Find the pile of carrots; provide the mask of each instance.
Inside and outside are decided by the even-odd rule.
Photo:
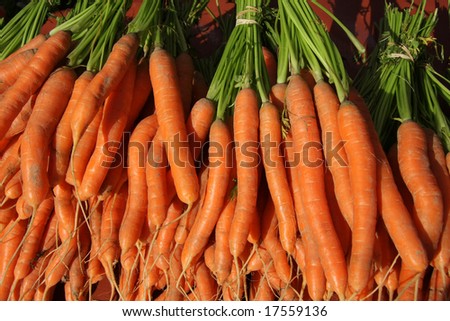
[[[122,29],[99,71],[69,64],[66,59],[77,47],[76,34],[61,27],[46,35],[37,35],[0,62],[0,300],[418,300],[446,300],[450,299],[450,157],[434,129],[406,119],[397,130],[396,148],[385,149],[374,124],[370,109],[330,53],[334,50],[330,43],[327,53],[315,51],[315,42],[306,40],[312,29],[323,25],[302,26],[303,18],[293,17],[297,11],[313,16],[307,1],[279,1],[281,24],[305,35],[283,47],[284,35],[272,33],[274,41],[263,43],[255,31],[265,23],[258,19],[260,0],[237,0],[236,29],[242,28],[257,47],[226,46],[217,72],[211,81],[200,72],[184,44],[173,46],[153,34],[150,49],[141,23],[134,29]],[[237,76],[232,59],[248,59],[242,66],[247,73],[235,84]],[[325,43],[329,40],[325,31],[318,31]],[[142,7],[159,2],[144,0]]]

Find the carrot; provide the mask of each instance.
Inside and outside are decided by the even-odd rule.
[[[130,301],[134,300],[137,294],[136,289],[139,274],[138,267],[138,251],[137,247],[133,247],[128,253],[130,254],[128,258],[129,262],[125,263],[130,267],[122,269],[120,276],[119,282],[119,286],[120,292],[123,296],[125,301]]]
[[[167,173],[167,167],[162,138],[162,133],[159,126],[157,131],[148,150],[148,157],[145,164],[146,176],[146,181],[148,193],[147,221],[149,226],[152,224],[159,228],[163,223],[166,215],[170,200],[167,191],[168,190],[166,177]]]
[[[357,294],[367,286],[369,279],[370,271],[372,264],[376,225],[378,215],[376,194],[377,182],[376,178],[377,174],[376,161],[373,144],[363,117],[357,107],[352,102],[345,102],[341,104],[338,114],[339,131],[343,140],[346,142],[344,146],[348,159],[349,175],[353,199],[353,211],[352,244],[349,266],[349,290],[353,293]],[[337,185],[342,182],[336,182]]]
[[[54,198],[54,208],[58,223],[58,235],[62,242],[65,242],[74,236],[75,231],[77,224],[78,219],[77,217],[78,213],[76,212],[81,208],[76,209],[76,205],[72,204],[73,196],[72,186],[65,182],[60,183],[53,188]]]
[[[351,247],[351,242],[352,232],[350,227],[347,221],[343,215],[339,207],[335,192],[335,186],[332,175],[330,171],[326,170],[325,175],[325,184],[328,202],[334,226],[338,232],[338,235],[343,249],[346,256],[349,251]]]
[[[8,89],[0,99],[0,103],[2,106],[2,112],[0,116],[0,140],[4,136],[15,117],[18,115],[22,107],[44,82],[57,65],[69,51],[71,43],[71,34],[65,31],[61,31],[50,37],[43,43],[24,69],[23,69],[18,78]]]
[[[271,288],[270,284],[264,274],[259,271],[251,273],[251,278],[249,299],[252,301],[275,301],[275,295]]]
[[[347,155],[344,146],[339,129],[338,122],[339,100],[335,91],[328,82],[322,80],[317,82],[314,88],[314,99],[318,117],[322,133],[322,141],[327,170],[331,171],[333,179],[336,198],[340,209],[350,227],[352,227],[353,221],[353,196],[351,188]],[[337,149],[336,154],[334,151]]]
[[[433,269],[430,280],[428,293],[426,299],[429,301],[448,301],[449,297],[450,278],[447,274],[443,273],[437,269]]]
[[[234,258],[237,258],[244,250],[250,231],[250,225],[256,217],[257,190],[259,185],[258,176],[258,166],[259,162],[258,145],[258,130],[259,126],[258,103],[256,92],[252,89],[246,88],[240,90],[236,97],[233,119],[234,133],[237,173],[237,198],[235,211],[230,229],[229,240],[230,251]]]
[[[22,180],[21,171],[19,170],[9,181],[6,185],[5,188],[5,195],[6,199],[16,199],[22,195]]]
[[[4,189],[6,185],[9,181],[20,169],[21,155],[20,148],[22,141],[22,135],[12,141],[11,141],[7,149],[0,160],[0,195],[4,194]]]
[[[276,106],[281,113],[284,109],[285,105],[285,96],[287,87],[287,83],[278,83],[272,86],[271,85],[271,89],[269,95],[270,102]]]
[[[33,49],[37,49],[49,38],[48,34],[44,34],[40,33],[31,39],[26,43],[8,56],[8,57],[1,61],[0,60],[0,65],[1,65],[8,62],[17,55],[29,50]]]
[[[213,119],[216,109],[213,102],[206,98],[202,98],[195,102],[191,110],[188,118],[186,122],[186,128],[188,135],[189,144],[194,160],[199,160],[199,157],[202,150],[203,145],[207,139],[210,128],[213,122]]]
[[[410,213],[414,213],[414,204],[412,196],[401,175],[399,166],[398,161],[398,153],[397,142],[394,142],[390,148],[386,156],[389,162],[395,182],[398,188],[400,194],[403,199],[405,205]]]
[[[403,261],[409,267],[419,272],[425,270],[428,264],[427,254],[418,233],[417,229],[397,187],[393,175],[389,162],[381,144],[380,140],[370,115],[369,110],[361,96],[352,88],[349,98],[356,104],[361,113],[365,118],[374,147],[377,160],[377,191],[378,207],[380,214],[393,241]]]
[[[103,67],[94,77],[86,89],[85,93],[77,103],[76,110],[71,120],[71,127],[72,131],[74,148],[77,146],[79,141],[105,100],[118,85],[125,75],[132,61],[135,57],[139,44],[138,36],[134,33],[127,33],[120,38],[114,45]]]
[[[114,160],[111,165],[105,178],[99,190],[97,197],[98,201],[104,201],[116,188],[119,185],[125,180],[127,179],[127,168],[128,157],[126,153],[128,146],[128,144],[124,136],[121,142],[121,147],[114,156]]]
[[[32,112],[37,94],[33,94],[27,102],[23,107],[20,112],[13,121],[4,138],[0,141],[1,149],[4,150],[13,137],[22,133],[25,129],[28,121]]]
[[[92,79],[94,75],[91,71],[85,71],[79,76],[75,82],[72,94],[62,117],[59,122],[52,140],[49,167],[49,178],[51,186],[53,187],[65,179],[66,174],[69,168],[70,157],[73,144],[70,124],[71,118],[77,102],[84,93],[86,88]]]
[[[242,300],[244,293],[244,288],[243,284],[245,283],[243,279],[245,276],[239,272],[242,267],[242,263],[238,261],[238,264],[233,264],[230,274],[227,279],[224,283],[222,287],[222,295],[223,295],[222,299],[225,301],[238,301]]]
[[[383,287],[387,288],[389,297],[391,301],[398,286],[398,277],[397,270],[395,267],[397,252],[391,240],[384,224],[380,219],[377,223],[376,240],[374,250],[374,267],[375,269],[374,280],[380,288],[380,294]]]
[[[94,197],[90,202],[89,224],[90,228],[91,241],[90,243],[91,247],[89,253],[89,257],[87,269],[87,274],[90,285],[95,284],[102,280],[104,275],[104,269],[99,259],[98,252],[102,245],[101,240],[101,229],[103,206],[103,202],[98,202]]]
[[[114,267],[117,263],[120,257],[120,252],[119,235],[120,225],[122,221],[126,206],[126,202],[128,193],[128,184],[126,181],[120,188],[120,189],[111,195],[104,205],[102,216],[101,231],[101,246],[98,253],[101,262],[105,270],[106,275],[111,285],[112,291],[111,295],[114,295],[114,289],[119,290],[115,278],[114,271]]]
[[[77,247],[78,239],[76,234],[65,242],[60,244],[51,255],[47,268],[45,270],[44,282],[45,288],[45,292],[50,293],[54,290],[55,286],[68,271],[68,268],[75,257],[77,253]]]
[[[0,94],[3,94],[8,88],[12,86],[19,76],[21,72],[28,64],[31,59],[34,55],[38,49],[30,49],[23,52],[17,54],[12,57],[6,61],[2,62],[0,65],[1,76],[0,81]]]
[[[44,199],[49,191],[50,187],[47,171],[47,161],[50,142],[52,136],[69,100],[74,84],[76,76],[73,70],[66,68],[61,68],[53,73],[44,84],[36,100],[32,115],[31,115],[24,133],[21,146],[21,168],[23,184],[23,195],[26,203],[35,210]]]
[[[122,135],[127,123],[128,113],[131,107],[133,97],[132,96],[137,66],[135,60],[131,60],[126,73],[118,85],[110,94],[105,101],[101,123],[98,131],[96,145],[88,163],[80,186],[78,190],[80,200],[85,200],[97,194],[105,178],[113,160],[112,158],[117,151],[122,140]]]
[[[0,235],[0,284],[0,300],[4,301],[8,298],[14,279],[14,271],[16,263],[18,259],[17,253],[18,247],[21,243],[24,235],[25,235],[27,227],[27,220],[20,220],[18,221],[11,221],[2,232]]]
[[[204,262],[200,262],[196,267],[195,272],[195,280],[196,286],[194,290],[196,294],[196,299],[200,301],[213,301],[217,300],[218,294],[218,289],[217,284],[212,275],[210,271]]]
[[[4,230],[9,223],[17,218],[17,213],[15,207],[11,206],[10,207],[2,208],[0,208],[0,233]]]
[[[286,102],[291,126],[295,152],[300,154],[300,162],[298,166],[299,185],[302,202],[304,206],[306,222],[316,245],[325,274],[333,289],[338,295],[340,299],[344,299],[344,294],[347,284],[347,268],[342,247],[336,232],[334,228],[326,198],[324,176],[323,155],[319,147],[321,143],[312,95],[306,81],[297,75],[293,75],[290,79],[286,92]],[[310,150],[304,148],[313,144],[317,144]],[[307,153],[307,159],[302,154]]]
[[[125,130],[130,132],[134,126],[135,121],[139,119],[139,115],[144,107],[146,106],[146,103],[152,91],[152,85],[150,80],[149,69],[149,58],[142,58],[137,65],[136,76],[134,83],[134,87],[132,96],[133,98],[132,102],[128,116],[127,123]],[[153,110],[149,109],[148,112],[153,113]]]
[[[66,181],[70,184],[74,186],[78,189],[81,184],[82,179],[87,165],[92,154],[95,148],[96,139],[103,113],[103,106],[97,112],[96,116],[89,125],[77,145],[76,148],[73,146],[69,163],[69,168],[66,175]]]
[[[183,107],[185,117],[187,118],[190,113],[192,96],[192,92],[194,72],[195,69],[193,60],[190,54],[186,52],[181,52],[175,59],[177,75],[179,80],[179,87],[181,92],[181,96]]]
[[[223,284],[231,272],[232,264],[232,257],[231,253],[229,249],[229,237],[230,228],[234,213],[236,204],[236,198],[231,195],[226,202],[217,222],[215,229],[215,238],[216,242],[215,251],[215,258],[214,258],[216,269],[216,273],[217,281],[219,285],[223,285]]]
[[[175,61],[165,49],[156,48],[152,53],[150,57],[150,77],[152,81],[156,113],[158,117],[158,121],[161,131],[162,140],[167,144],[167,157],[172,173],[177,194],[180,200],[190,207],[197,199],[199,195],[199,188],[192,155],[189,149],[182,145],[188,142],[184,118],[183,107],[179,83],[177,78]]]
[[[290,187],[294,202],[298,227],[303,245],[304,257],[304,263],[298,263],[304,275],[306,285],[309,296],[314,300],[322,300],[325,294],[326,288],[326,280],[318,252],[317,246],[314,242],[311,232],[307,225],[300,187],[298,169],[295,165],[297,161],[294,148],[292,133],[290,130],[285,139],[285,159]],[[298,245],[296,241],[296,247]]]
[[[88,254],[90,247],[90,234],[88,229],[86,225],[84,225],[79,229],[78,244],[78,254],[71,263],[68,274],[69,276],[69,282],[70,292],[72,300],[79,301],[85,301],[87,298],[87,284],[86,264],[85,260]]]
[[[288,254],[292,254],[294,250],[297,230],[293,200],[290,191],[283,159],[280,152],[280,148],[282,140],[282,135],[281,122],[278,110],[273,104],[267,102],[262,105],[259,112],[260,124],[260,134],[261,150],[265,173],[274,207],[277,218],[281,243],[284,249]]]
[[[47,251],[37,258],[35,262],[33,262],[32,270],[22,281],[20,288],[20,293],[19,300],[24,301],[32,301],[34,297],[37,288],[42,280],[51,257],[50,252],[54,250],[55,244],[53,246],[47,249]]]
[[[271,198],[268,198],[264,212],[261,219],[261,245],[259,246],[266,248],[272,258],[277,274],[284,283],[289,284],[291,280],[291,265],[289,264],[286,251],[282,247],[280,238],[277,232],[277,226],[278,224],[274,202]]]
[[[428,153],[430,161],[430,167],[435,177],[440,190],[441,190],[444,210],[443,223],[443,228],[436,253],[432,260],[432,265],[442,272],[442,274],[445,274],[446,268],[448,270],[450,262],[450,175],[446,166],[445,153],[441,142],[434,130],[426,129],[428,149]]]
[[[152,115],[142,120],[135,128],[132,133],[128,147],[128,166],[127,170],[129,183],[127,206],[122,222],[119,233],[119,240],[122,254],[125,254],[137,241],[141,233],[142,228],[147,216],[147,184],[145,175],[146,157],[148,153],[148,144],[153,138],[156,133],[158,125],[156,115]]]
[[[181,258],[183,269],[185,269],[192,264],[194,264],[193,259],[203,251],[222,211],[228,187],[222,183],[229,181],[231,173],[231,168],[230,164],[232,155],[231,146],[232,137],[226,124],[221,119],[216,119],[211,126],[209,140],[209,171],[205,197],[184,245]]]
[[[269,82],[271,87],[275,85],[277,82],[277,61],[275,56],[267,47],[263,46],[262,51],[266,68],[268,73]]]
[[[170,263],[169,261],[170,268],[168,271],[168,280],[166,292],[165,300],[172,301],[181,301],[183,298],[183,292],[182,290],[183,282],[179,280],[183,278],[182,274],[181,257],[181,247],[177,246],[173,249],[173,253],[170,258]]]
[[[397,132],[398,146],[398,159],[400,171],[405,182],[413,198],[416,214],[414,218],[421,240],[425,246],[428,257],[431,261],[436,252],[442,231],[443,223],[443,213],[444,209],[442,193],[437,182],[436,178],[431,169],[425,132],[418,123],[411,121],[404,121],[399,127]]]
[[[184,214],[181,218],[176,230],[174,238],[176,244],[180,245],[184,245],[192,227],[195,221],[196,217],[205,198],[207,185],[208,181],[209,168],[207,166],[203,166],[200,170],[199,176],[200,184],[199,182],[200,188],[200,198],[195,202],[190,211]]]
[[[400,270],[399,278],[399,282],[397,292],[397,296],[394,300],[405,301],[419,301],[423,300],[423,288],[424,282],[425,272],[417,273],[417,271],[411,269],[402,262]]]
[[[175,245],[174,238],[175,233],[178,225],[180,216],[183,211],[183,204],[176,196],[172,201],[167,211],[167,216],[158,232],[153,249],[154,251],[153,255],[155,259],[157,267],[162,270],[166,271],[170,269],[170,257],[173,252],[173,246]]]
[[[47,223],[54,207],[54,202],[52,197],[47,197],[39,206],[34,217],[30,221],[20,249],[17,262],[14,271],[14,283],[15,283],[27,276],[30,272],[32,262],[38,254],[44,234]]]

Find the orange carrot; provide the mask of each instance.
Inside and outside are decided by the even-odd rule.
[[[65,242],[74,236],[75,231],[77,224],[77,210],[76,206],[72,202],[73,198],[73,194],[72,187],[64,181],[57,185],[53,188],[55,213],[58,223],[58,235],[62,242]],[[77,208],[80,210],[80,207]]]
[[[64,31],[60,31],[46,40],[39,48],[37,52],[28,63],[26,68],[22,70],[17,80],[8,89],[0,99],[0,103],[2,106],[2,112],[0,116],[0,140],[4,136],[15,117],[18,115],[22,107],[44,82],[57,65],[69,51],[71,43],[71,34]]]
[[[209,169],[207,166],[203,166],[200,170],[199,176],[200,184],[199,182],[200,188],[200,197],[194,204],[191,210],[183,215],[180,220],[174,237],[176,244],[180,245],[184,245],[196,218],[196,217],[205,198],[208,179]]]
[[[291,131],[289,131],[285,139],[285,149],[288,177],[294,201],[298,227],[304,247],[304,262],[302,272],[303,272],[309,296],[314,300],[322,300],[325,294],[326,288],[326,281],[323,268],[320,259],[316,243],[314,242],[313,237],[306,221],[306,216],[301,194],[298,169],[294,164],[296,162],[295,158],[293,140]]]
[[[82,179],[87,165],[92,154],[95,148],[96,139],[103,113],[103,106],[97,112],[96,116],[92,121],[87,128],[85,132],[79,141],[76,148],[74,146],[73,148],[69,165],[66,176],[66,181],[73,186],[75,186],[77,190],[81,184]]]
[[[71,118],[77,102],[84,93],[84,91],[92,79],[94,75],[91,71],[85,71],[79,76],[75,82],[72,94],[62,117],[57,127],[54,135],[52,141],[49,165],[49,179],[52,187],[64,180],[69,167],[70,157],[73,144],[70,124]]]
[[[128,113],[131,107],[133,97],[132,96],[136,74],[136,63],[133,59],[128,67],[128,69],[121,81],[116,88],[112,90],[111,94],[106,98],[101,121],[97,136],[96,146],[87,165],[81,184],[78,190],[80,200],[85,200],[97,194],[104,180],[116,154],[122,140],[122,135],[127,123]]]
[[[231,145],[232,137],[227,126],[223,121],[218,119],[211,124],[208,156],[209,154],[209,171],[205,197],[184,245],[181,259],[184,270],[190,265],[196,263],[191,260],[204,250],[209,238],[213,231],[222,210],[226,196],[227,188],[223,183],[229,181],[231,173],[231,166],[229,166],[231,159]]]
[[[35,103],[36,95],[37,94],[33,94],[30,98],[13,121],[10,127],[4,137],[0,142],[0,150],[4,150],[13,137],[22,133],[25,129]]]
[[[275,295],[267,279],[261,271],[256,271],[251,274],[251,278],[249,299],[252,301],[271,301],[275,300]]]
[[[377,188],[377,195],[378,207],[380,214],[393,241],[402,259],[408,267],[419,272],[425,270],[428,264],[427,254],[418,233],[417,229],[396,185],[391,168],[370,115],[369,110],[361,96],[359,96],[356,90],[352,89],[349,96],[352,102],[356,104],[361,113],[365,118],[374,147],[377,160]]]
[[[334,225],[337,231],[339,231],[338,234],[345,256],[348,253],[351,247],[351,242],[352,232],[350,227],[347,221],[343,215],[339,207],[335,192],[335,186],[332,175],[330,171],[326,170],[325,175],[325,184],[327,196],[328,204],[329,202],[330,211]]]
[[[216,273],[217,281],[219,285],[223,285],[223,284],[231,272],[232,264],[232,257],[231,253],[229,249],[229,237],[230,228],[235,209],[236,203],[236,198],[232,196],[228,198],[228,199],[220,215],[215,228],[215,238],[216,242],[215,251],[215,258],[214,258],[216,269]]]
[[[15,52],[11,53],[8,57],[1,61],[0,60],[0,64],[6,63],[9,62],[9,59],[13,58],[18,54],[20,54],[31,49],[37,49],[49,38],[48,34],[41,34],[43,33],[36,35],[35,37],[31,39],[21,47],[16,50]]]
[[[281,122],[278,110],[273,104],[267,102],[262,105],[259,112],[260,120],[260,137],[262,158],[271,198],[275,207],[275,211],[277,218],[281,244],[288,254],[292,254],[294,250],[297,230],[293,200],[290,191],[283,159],[280,148],[282,140],[282,135]]]
[[[16,254],[24,236],[27,228],[27,220],[20,220],[18,221],[11,221],[2,232],[0,235],[0,284],[0,300],[4,301],[8,298],[14,279],[14,270],[18,257]]]
[[[139,42],[138,36],[133,33],[127,33],[120,38],[114,45],[103,67],[94,77],[86,89],[85,93],[77,103],[76,110],[71,120],[71,124],[74,147],[77,147],[79,141],[105,100],[118,85],[125,75],[132,60],[135,59],[135,55],[138,48]]]
[[[262,241],[260,246],[266,248],[272,258],[277,274],[284,283],[289,284],[291,280],[291,267],[288,261],[287,254],[281,244],[281,240],[277,232],[277,224],[278,224],[274,202],[271,198],[268,198],[264,212],[261,219],[261,237]]]
[[[36,100],[32,115],[31,115],[24,133],[21,146],[21,167],[23,183],[23,195],[26,203],[35,210],[45,198],[50,188],[47,172],[47,162],[50,140],[65,109],[69,100],[74,84],[76,76],[73,70],[66,68],[61,68],[53,73],[44,84]]]
[[[267,47],[263,46],[262,51],[266,68],[267,69],[269,82],[271,87],[275,85],[277,82],[277,61],[275,56]]]
[[[301,193],[302,202],[304,206],[306,221],[312,237],[317,246],[321,262],[327,279],[338,296],[343,299],[347,283],[347,268],[342,247],[336,232],[334,228],[326,198],[324,176],[323,155],[321,149],[321,140],[311,92],[305,80],[294,74],[290,79],[286,92],[286,103],[290,119],[295,152],[300,154],[300,162],[298,166],[299,186]]]
[[[9,223],[17,218],[17,213],[15,207],[11,206],[10,207],[0,208],[0,233],[4,230]]]
[[[139,62],[137,66],[136,74],[136,78],[134,82],[134,89],[132,95],[133,99],[128,116],[126,128],[125,131],[130,131],[134,126],[135,121],[139,118],[139,115],[144,107],[146,106],[146,103],[152,91],[152,85],[150,80],[149,69],[149,58],[142,58]],[[153,110],[148,110],[149,114],[153,113]]]
[[[214,104],[210,99],[202,98],[195,102],[191,110],[188,118],[186,122],[186,128],[188,135],[189,144],[194,160],[199,160],[199,156],[201,152],[203,145],[207,139],[208,135],[213,119],[215,112],[215,108]]]
[[[90,236],[89,231],[86,225],[84,225],[79,229],[78,242],[78,253],[75,257],[70,266],[68,274],[70,283],[69,281],[70,292],[72,300],[79,301],[85,301],[87,298],[87,287],[86,260],[90,247]]]
[[[1,62],[0,67],[1,76],[0,77],[0,95],[4,93],[9,87],[11,87],[18,78],[23,69],[27,66],[31,59],[37,51],[37,49],[30,49],[17,54],[10,58]]]
[[[147,220],[149,226],[153,224],[158,228],[162,225],[166,215],[170,200],[167,191],[168,190],[166,177],[167,173],[167,167],[162,138],[162,133],[159,127],[148,150],[148,157],[145,163],[146,177],[148,196]]]
[[[376,223],[378,218],[376,192],[377,185],[377,167],[373,144],[364,119],[359,110],[353,103],[345,102],[341,104],[338,113],[338,117],[339,131],[343,140],[346,142],[344,146],[348,159],[349,175],[353,199],[353,211],[352,244],[349,267],[349,290],[353,293],[357,294],[367,286],[369,279],[373,256],[373,251],[375,240]],[[337,185],[342,182],[336,182]]]
[[[47,223],[54,207],[54,202],[52,197],[47,197],[39,206],[34,217],[30,221],[29,226],[23,240],[23,244],[21,247],[16,265],[14,271],[14,278],[15,282],[23,279],[27,275],[28,275],[31,269],[31,263],[38,254],[44,234]]]
[[[428,146],[428,153],[430,161],[430,167],[435,177],[442,195],[444,211],[443,224],[443,228],[436,253],[432,260],[432,265],[442,272],[442,274],[446,274],[445,270],[449,268],[450,260],[450,175],[446,166],[445,153],[441,142],[436,133],[431,130],[426,130]]]
[[[322,141],[327,168],[331,173],[333,178],[336,198],[340,209],[350,227],[352,227],[353,221],[353,196],[350,182],[348,161],[338,124],[338,120],[339,100],[334,90],[328,82],[323,80],[316,83],[314,87],[314,98],[322,134]]]
[[[192,155],[189,149],[184,145],[188,142],[183,109],[180,87],[177,77],[175,61],[165,49],[156,48],[152,53],[150,57],[150,76],[152,81],[155,104],[155,108],[161,132],[162,139],[167,145],[166,151],[169,164],[174,178],[174,182],[178,197],[181,201],[190,206],[196,201],[199,195],[199,188]]]
[[[112,194],[106,202],[103,209],[101,228],[101,246],[98,253],[101,262],[105,270],[106,275],[111,284],[112,292],[112,296],[114,293],[114,289],[118,289],[117,283],[115,279],[114,271],[114,267],[117,263],[120,257],[120,246],[118,237],[121,223],[122,221],[126,206],[126,202],[128,193],[128,183],[126,182],[119,188],[121,189]]]
[[[89,257],[87,269],[87,274],[90,285],[95,284],[102,280],[104,275],[104,269],[99,259],[98,253],[102,245],[101,240],[101,229],[103,206],[103,202],[98,202],[94,197],[90,202],[90,206],[89,223],[91,239],[91,247],[89,253]]]
[[[22,135],[10,142],[7,149],[0,160],[0,195],[4,194],[4,189],[6,185],[13,176],[19,171],[20,167],[20,159],[21,157],[20,148],[22,140]]]
[[[419,234],[424,245],[430,261],[436,252],[442,231],[443,225],[444,208],[442,194],[438,184],[436,178],[431,169],[425,132],[419,124],[413,121],[404,121],[399,127],[397,132],[398,146],[398,159],[400,171],[407,187],[410,191],[413,198],[416,215],[414,217]]]
[[[19,170],[9,181],[6,185],[5,188],[5,195],[6,199],[16,199],[22,195],[22,180],[21,171]]]
[[[167,212],[167,216],[158,232],[153,249],[154,251],[153,255],[156,262],[156,266],[160,269],[164,271],[170,270],[170,257],[173,252],[173,246],[175,245],[174,238],[175,233],[178,225],[180,216],[183,211],[183,203],[176,197],[175,197],[168,208]]]
[[[197,300],[204,301],[215,301],[218,295],[218,291],[217,284],[212,275],[210,271],[206,266],[205,262],[200,262],[197,266],[195,270],[195,280],[196,286],[194,290],[196,294],[195,296]]]
[[[237,258],[244,250],[250,231],[250,226],[255,219],[257,214],[256,206],[257,200],[257,192],[259,184],[258,177],[258,166],[259,162],[258,145],[258,137],[259,119],[258,102],[256,92],[252,89],[246,88],[239,91],[236,97],[233,120],[237,172],[237,198],[235,211],[230,229],[229,240],[230,251],[234,258]]]
[[[158,125],[156,115],[152,115],[142,120],[135,128],[130,138],[128,149],[128,176],[129,184],[127,206],[122,222],[119,233],[120,247],[124,255],[137,241],[141,234],[142,226],[146,222],[147,212],[147,184],[145,175],[146,157],[148,153],[148,145],[156,133]]]

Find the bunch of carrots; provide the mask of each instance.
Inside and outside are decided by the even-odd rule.
[[[450,299],[450,159],[445,110],[450,102],[449,81],[435,71],[430,60],[410,90],[405,90],[405,81],[393,81],[389,98],[380,81],[378,89],[364,75],[380,71],[383,77],[406,80],[411,73],[408,44],[397,38],[399,51],[387,51],[391,59],[404,59],[393,65],[378,58],[383,49],[374,51],[353,83],[334,42],[313,9],[324,10],[339,23],[363,53],[363,49],[346,28],[316,1],[279,0],[276,9],[263,0],[235,0],[235,20],[211,80],[203,74],[189,43],[189,31],[209,2],[204,0],[144,0],[134,19],[125,20],[132,1],[82,1],[47,35],[36,35],[0,62],[0,300],[434,300]],[[422,3],[415,12],[386,10],[387,21],[417,27],[410,37],[418,42],[431,38],[435,15],[426,16]],[[383,124],[396,131],[393,148],[379,129]],[[414,108],[412,94],[422,90],[429,96]],[[432,42],[424,41],[417,58]],[[374,104],[384,101],[382,113]],[[402,108],[393,103],[397,96]]]

